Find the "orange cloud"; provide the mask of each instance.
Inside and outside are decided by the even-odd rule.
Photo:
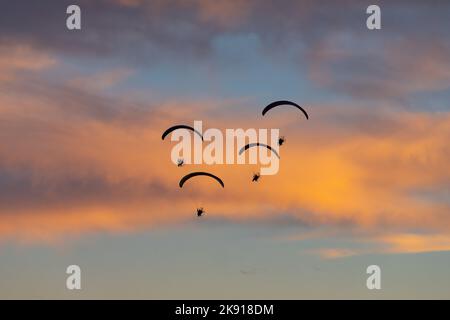
[[[226,27],[234,26],[244,21],[251,12],[251,9],[255,8],[256,3],[252,1],[238,0],[218,0],[214,1],[202,0],[182,0],[164,1],[158,0],[154,1],[136,0],[112,0],[116,3],[122,6],[129,7],[138,7],[147,8],[151,15],[153,10],[159,13],[172,8],[178,8],[184,10],[193,10],[196,14],[199,21],[211,23]]]
[[[198,6],[199,14],[200,18],[205,21],[218,23],[218,24],[226,26],[232,26],[245,20],[245,19],[250,12],[250,10],[254,5],[251,1],[239,0],[229,1],[225,0],[213,1],[201,0],[191,1]]]
[[[314,105],[310,107],[311,120],[307,121],[288,110],[265,117],[244,111],[236,115],[221,111],[222,102],[200,101],[169,101],[156,107],[136,102],[132,96],[120,98],[103,95],[69,84],[38,83],[26,90],[20,82],[12,85],[8,95],[0,96],[0,120],[2,124],[0,138],[0,198],[0,237],[28,241],[50,241],[94,231],[126,232],[168,224],[182,223],[194,217],[196,205],[204,205],[209,217],[241,222],[271,220],[288,216],[312,226],[350,226],[360,233],[405,234],[420,229],[436,235],[448,232],[450,228],[448,194],[450,185],[449,158],[450,117],[448,113],[435,114],[394,111],[381,107],[375,112],[368,109],[328,105]],[[205,127],[231,128],[248,127],[279,128],[288,141],[281,149],[280,172],[275,176],[264,176],[258,184],[250,183],[251,175],[259,166],[245,165],[205,167],[187,166],[179,169],[170,162],[171,141],[161,141],[161,132],[174,123],[191,123],[197,119],[204,120]],[[446,248],[446,242],[437,236],[426,239],[399,237],[377,239],[405,253],[410,243],[412,248]],[[198,179],[180,189],[177,182],[186,173],[199,168],[214,172],[225,180],[226,189],[216,188],[207,180]],[[324,249],[323,257],[349,256],[347,249]],[[15,65],[33,69],[26,61]],[[40,66],[52,65],[41,61]]]
[[[2,137],[14,142],[5,145],[0,152],[0,163],[3,170],[31,172],[28,183],[47,190],[42,195],[48,202],[23,207],[3,207],[1,229],[3,235],[20,235],[22,230],[30,237],[41,234],[34,229],[29,230],[33,225],[49,237],[67,232],[75,234],[103,228],[112,231],[185,221],[199,203],[205,203],[210,216],[239,221],[273,218],[288,213],[298,219],[317,225],[349,223],[359,229],[371,232],[381,227],[396,229],[422,228],[438,232],[449,231],[448,204],[435,199],[424,199],[415,195],[414,190],[427,190],[438,193],[449,186],[450,175],[446,169],[449,154],[446,139],[450,134],[450,117],[446,115],[411,114],[402,112],[386,114],[393,122],[390,135],[347,132],[336,134],[340,125],[326,122],[337,111],[332,108],[308,122],[296,119],[295,129],[287,120],[284,134],[289,138],[281,150],[281,170],[277,176],[264,176],[259,184],[251,184],[250,177],[257,166],[229,166],[201,167],[222,176],[226,184],[225,191],[213,186],[206,180],[193,181],[180,191],[177,184],[181,176],[197,167],[178,168],[169,161],[171,141],[161,141],[160,135],[167,125],[191,120],[177,119],[161,112],[157,120],[149,115],[125,122],[124,115],[117,115],[111,119],[71,118],[66,106],[64,111],[55,106],[41,105],[38,98],[31,104],[22,95],[19,101],[2,101],[2,119],[16,125],[4,130]],[[225,119],[221,120],[207,119],[205,123],[225,127],[246,127],[243,120]],[[94,184],[94,189],[83,191],[83,180],[86,185]],[[29,128],[27,132],[15,131],[20,127]],[[78,214],[80,223],[72,222]],[[16,108],[21,112],[13,113],[10,109]],[[69,183],[74,189],[64,188]],[[152,183],[159,184],[151,190]],[[71,119],[68,124],[63,119]]]
[[[325,259],[333,259],[349,257],[358,254],[358,253],[353,250],[345,249],[333,248],[330,248],[326,249],[320,249],[313,252]]]
[[[84,90],[98,92],[112,87],[124,81],[130,77],[134,72],[133,70],[126,68],[120,68],[116,69],[110,70],[89,75],[85,75],[77,77],[69,82],[74,86]]]
[[[412,234],[397,234],[383,237],[380,241],[389,247],[385,251],[392,253],[417,253],[439,251],[450,251],[450,236],[441,234],[424,235]]]
[[[367,254],[410,254],[445,251],[450,251],[450,237],[446,234],[428,234],[406,233],[401,232],[388,234],[382,234],[389,231],[384,229],[379,236],[363,235],[354,235],[353,241],[357,240],[364,245],[351,249],[345,248],[321,248],[313,250],[310,252],[326,259],[335,259],[348,257],[356,255]]]
[[[0,82],[11,81],[16,80],[16,74],[20,72],[34,72],[43,70],[55,65],[58,61],[50,55],[44,52],[35,49],[31,46],[26,44],[9,42],[7,43],[0,44]]]

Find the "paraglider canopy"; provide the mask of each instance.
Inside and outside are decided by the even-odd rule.
[[[189,174],[188,174],[181,179],[179,183],[179,187],[182,188],[185,183],[185,182],[194,177],[201,176],[205,176],[210,177],[214,179],[224,188],[224,184],[222,180],[218,177],[210,173],[206,172],[193,172]]]
[[[283,105],[296,107],[298,109],[305,115],[306,119],[309,119],[309,117],[307,113],[302,107],[295,103],[290,101],[284,100],[279,100],[281,101],[276,101],[271,103],[264,108],[262,112],[263,117],[269,110],[270,110],[276,107],[281,106]]]
[[[198,135],[202,140],[203,142],[203,137],[201,133],[193,128],[193,127],[186,125],[174,125],[166,130],[162,135],[162,140],[164,140],[167,135],[176,130],[181,129],[186,129],[192,131]]]
[[[258,143],[251,143],[246,145],[240,149],[239,154],[240,155],[245,151],[249,149],[250,148],[258,146],[260,147],[264,147],[271,151],[279,158],[281,158],[280,157],[277,151],[270,146],[262,143],[256,142]]]

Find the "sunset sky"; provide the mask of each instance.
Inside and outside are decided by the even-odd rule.
[[[229,0],[54,0],[26,1],[0,1],[0,298],[148,298],[157,299],[254,298],[290,299],[307,298],[450,298],[450,1],[293,0],[289,1]],[[259,183],[251,183],[252,173],[259,170],[259,165],[189,165],[179,168],[169,159],[174,142],[161,140],[162,131],[175,124],[191,124],[201,119],[205,128],[278,128],[287,141],[281,148],[280,172],[273,176],[263,176]],[[213,172],[225,180],[224,190],[207,179],[196,179],[180,189],[177,181],[186,174],[198,170]],[[306,108],[311,118],[307,121],[298,110],[287,108],[274,110],[262,118],[261,111],[269,102],[288,99]],[[75,292],[65,289],[66,266],[76,264],[82,268],[82,291]],[[77,3],[82,9],[82,30],[69,31],[66,27],[66,6]],[[382,30],[369,31],[366,26],[366,7],[376,2],[382,9]],[[382,268],[382,291],[371,291],[366,288],[366,268],[373,263]],[[207,214],[198,220],[194,208],[203,205]]]

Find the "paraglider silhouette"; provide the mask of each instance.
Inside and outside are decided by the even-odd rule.
[[[277,151],[270,146],[262,143],[256,142],[258,143],[251,143],[246,145],[240,149],[239,154],[240,155],[245,151],[249,149],[250,148],[258,146],[267,148],[268,149],[274,153],[279,159],[280,157]]]
[[[194,177],[201,176],[206,176],[211,178],[215,180],[224,188],[224,184],[222,180],[218,177],[210,173],[206,172],[193,172],[188,174],[181,179],[179,183],[180,188],[183,188],[185,182]],[[205,210],[204,211],[203,207],[200,207],[196,209],[197,213],[197,216],[200,217],[204,214]]]
[[[247,150],[254,147],[263,147],[271,151],[280,160],[279,147],[283,145],[286,141],[285,136],[280,136],[277,141],[278,147],[272,147],[266,144],[258,142],[247,144],[239,150],[239,155],[241,155]],[[288,106],[295,107],[303,113],[307,120],[309,120],[309,115],[302,107],[294,102],[286,100],[278,100],[267,105],[262,111],[262,116],[265,116],[266,113],[275,108],[281,106]],[[178,184],[181,189],[187,181],[195,177],[201,176],[205,176],[215,180],[224,188],[224,182],[220,178],[213,174],[206,172],[192,172],[182,177]],[[162,140],[164,140],[166,136],[179,129],[189,130],[196,134],[204,141],[202,133],[194,128],[196,126],[194,121],[194,127],[187,125],[179,124],[181,125],[175,125],[165,130],[162,135]],[[201,217],[205,212],[205,210],[197,205],[196,212],[198,217]],[[252,175],[252,182],[258,182],[261,176],[259,172]],[[178,168],[184,166],[184,159],[178,159],[177,164]]]
[[[202,208],[204,207],[199,207],[201,208],[197,208],[197,216],[200,217],[204,214],[202,213],[205,213],[204,209]]]
[[[162,135],[162,140],[164,140],[167,135],[176,130],[181,129],[186,129],[192,131],[198,135],[199,135],[203,142],[203,137],[201,133],[193,128],[193,127],[186,125],[174,125],[166,130]]]
[[[301,112],[302,111],[306,118],[307,119],[309,119],[309,117],[307,113],[302,107],[295,103],[290,101],[284,100],[279,100],[281,101],[276,101],[271,103],[264,108],[262,112],[263,117],[269,110],[270,110],[276,107],[284,105],[291,106],[298,108]]]
[[[206,176],[210,177],[214,179],[224,188],[224,184],[222,180],[218,177],[210,173],[206,172],[193,172],[188,174],[181,179],[179,183],[180,188],[182,188],[185,183],[185,182],[194,177],[199,176]]]

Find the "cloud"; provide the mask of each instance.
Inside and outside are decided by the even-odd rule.
[[[81,1],[84,19],[82,32],[67,32],[63,18],[68,1],[41,1],[37,3],[19,0],[5,3],[3,10],[11,13],[0,20],[0,217],[0,238],[31,242],[58,241],[92,232],[129,232],[191,221],[199,203],[207,207],[207,217],[219,223],[257,224],[350,231],[361,238],[385,247],[380,252],[405,252],[447,249],[447,240],[440,235],[448,233],[450,226],[448,194],[450,189],[449,159],[450,114],[427,112],[427,105],[415,111],[407,108],[414,94],[448,90],[449,77],[448,2],[439,2],[441,10],[423,2],[409,2],[411,10],[403,11],[401,5],[383,4],[383,33],[369,33],[365,27],[364,4],[349,0],[346,10],[331,10],[343,6],[334,2],[287,1],[282,4],[256,1],[149,1],[127,0]],[[150,83],[145,99],[120,85],[143,66],[151,73],[158,62],[181,63],[180,75],[190,77],[183,67],[193,65],[212,69],[210,57],[220,60],[229,43],[248,43],[249,35],[255,44],[233,48],[229,66],[239,77],[248,70],[238,61],[242,48],[255,55],[263,55],[292,69],[306,65],[310,69],[309,78],[325,96],[335,92],[351,99],[344,104],[308,101],[309,122],[288,112],[275,113],[262,120],[252,107],[255,100],[266,98],[266,92],[255,98],[223,98],[222,89],[217,90],[221,98],[201,99],[195,95],[181,96],[170,86],[171,97],[161,98]],[[264,176],[259,184],[251,184],[249,179],[258,166],[175,167],[169,160],[172,143],[160,139],[161,132],[174,123],[190,123],[198,119],[204,120],[206,127],[230,128],[279,127],[287,140],[281,151],[281,170],[277,176]],[[199,180],[180,191],[178,179],[193,169],[209,169],[224,179],[227,187],[223,190],[212,188],[208,181]],[[320,250],[323,257],[342,257],[371,251],[332,246]],[[426,23],[416,29],[418,19]]]
[[[85,75],[75,78],[70,81],[73,86],[89,91],[90,90],[96,92],[107,89],[113,87],[122,82],[126,80],[135,73],[133,70],[126,68],[118,68],[120,69],[115,69],[101,72],[89,75]]]
[[[0,76],[0,82],[14,81],[20,73],[29,72],[38,72],[52,67],[57,64],[57,60],[46,52],[40,51],[25,43],[18,43],[10,42],[12,43],[0,44],[0,69],[2,72]]]
[[[286,61],[294,59],[303,63],[306,57],[325,41],[336,34],[353,34],[357,42],[342,42],[339,47],[347,46],[348,51],[366,52],[372,59],[377,59],[377,52],[382,52],[386,43],[411,39],[424,48],[436,42],[448,44],[445,33],[449,26],[448,16],[450,6],[447,1],[422,2],[418,1],[381,1],[384,27],[380,33],[368,32],[365,23],[365,10],[370,3],[353,0],[345,1],[345,10],[341,10],[343,4],[329,0],[320,2],[308,0],[296,1],[270,2],[233,0],[229,1],[179,0],[159,1],[124,0],[78,1],[83,13],[83,29],[79,32],[70,32],[65,28],[64,19],[65,9],[72,3],[68,1],[44,0],[37,3],[21,0],[4,3],[3,10],[10,13],[0,21],[0,42],[12,40],[29,43],[66,57],[84,57],[108,59],[120,58],[134,64],[143,65],[181,58],[198,62],[214,56],[213,44],[216,38],[228,34],[237,35],[254,34],[261,42],[261,48],[265,53]],[[439,4],[440,11],[436,13],[435,4]],[[370,41],[379,45],[369,45]],[[362,64],[362,70],[368,65]]]
[[[311,66],[310,71],[311,78],[318,83],[357,98],[386,99],[405,99],[415,93],[426,92],[432,92],[449,89],[450,84],[450,42],[446,42],[441,39],[430,39],[426,41],[418,41],[418,39],[390,39],[379,41],[374,41],[366,36],[353,33],[336,32],[322,39],[311,52],[309,57]]]
[[[46,83],[29,87],[27,83],[11,85],[10,95],[0,97],[0,120],[2,124],[0,159],[0,187],[4,191],[0,208],[2,237],[22,239],[50,239],[96,231],[125,232],[147,227],[183,223],[192,217],[192,212],[199,202],[206,205],[208,214],[216,218],[242,223],[266,221],[288,213],[289,218],[311,228],[323,226],[346,226],[367,234],[382,230],[406,232],[420,230],[438,234],[450,229],[449,204],[441,198],[431,196],[450,189],[450,176],[447,169],[450,153],[446,137],[450,136],[450,117],[449,113],[433,114],[392,111],[380,107],[373,111],[362,109],[355,113],[343,106],[327,105],[310,106],[314,121],[305,121],[302,117],[273,116],[264,124],[281,128],[288,140],[281,150],[281,169],[277,176],[265,176],[259,184],[250,184],[251,174],[258,166],[206,166],[178,168],[169,161],[171,141],[161,141],[160,136],[166,127],[174,123],[189,123],[199,117],[205,121],[205,127],[230,128],[260,126],[262,122],[249,114],[241,118],[215,108],[223,102],[170,102],[157,107],[133,102],[133,98],[115,99],[102,93],[87,92],[75,86]],[[225,180],[227,188],[211,188],[209,181],[200,179],[180,190],[177,183],[181,176],[193,169],[211,170]],[[322,252],[326,256],[342,255],[340,251],[326,250]]]
[[[333,259],[349,257],[358,254],[358,253],[354,251],[349,249],[332,248],[329,248],[325,249],[321,249],[313,252],[319,255],[321,257],[327,259]]]
[[[427,252],[446,251],[450,251],[450,237],[446,234],[433,234],[429,235],[417,234],[396,234],[392,235],[386,236],[380,239],[381,242],[386,244],[387,246],[386,252],[393,253],[420,253]]]
[[[378,230],[378,234],[363,233],[355,234],[346,233],[341,230],[335,234],[334,242],[344,242],[338,247],[334,247],[330,243],[330,247],[324,246],[307,251],[324,259],[336,259],[349,257],[358,255],[401,254],[416,254],[436,252],[450,251],[450,238],[447,234],[437,233],[428,234],[424,233],[412,232],[404,233],[400,231],[394,232],[387,230]],[[317,234],[312,233],[304,235],[300,238],[291,237],[291,240],[300,241],[298,240],[306,241],[319,237]],[[320,237],[330,240],[330,232],[321,232]]]

